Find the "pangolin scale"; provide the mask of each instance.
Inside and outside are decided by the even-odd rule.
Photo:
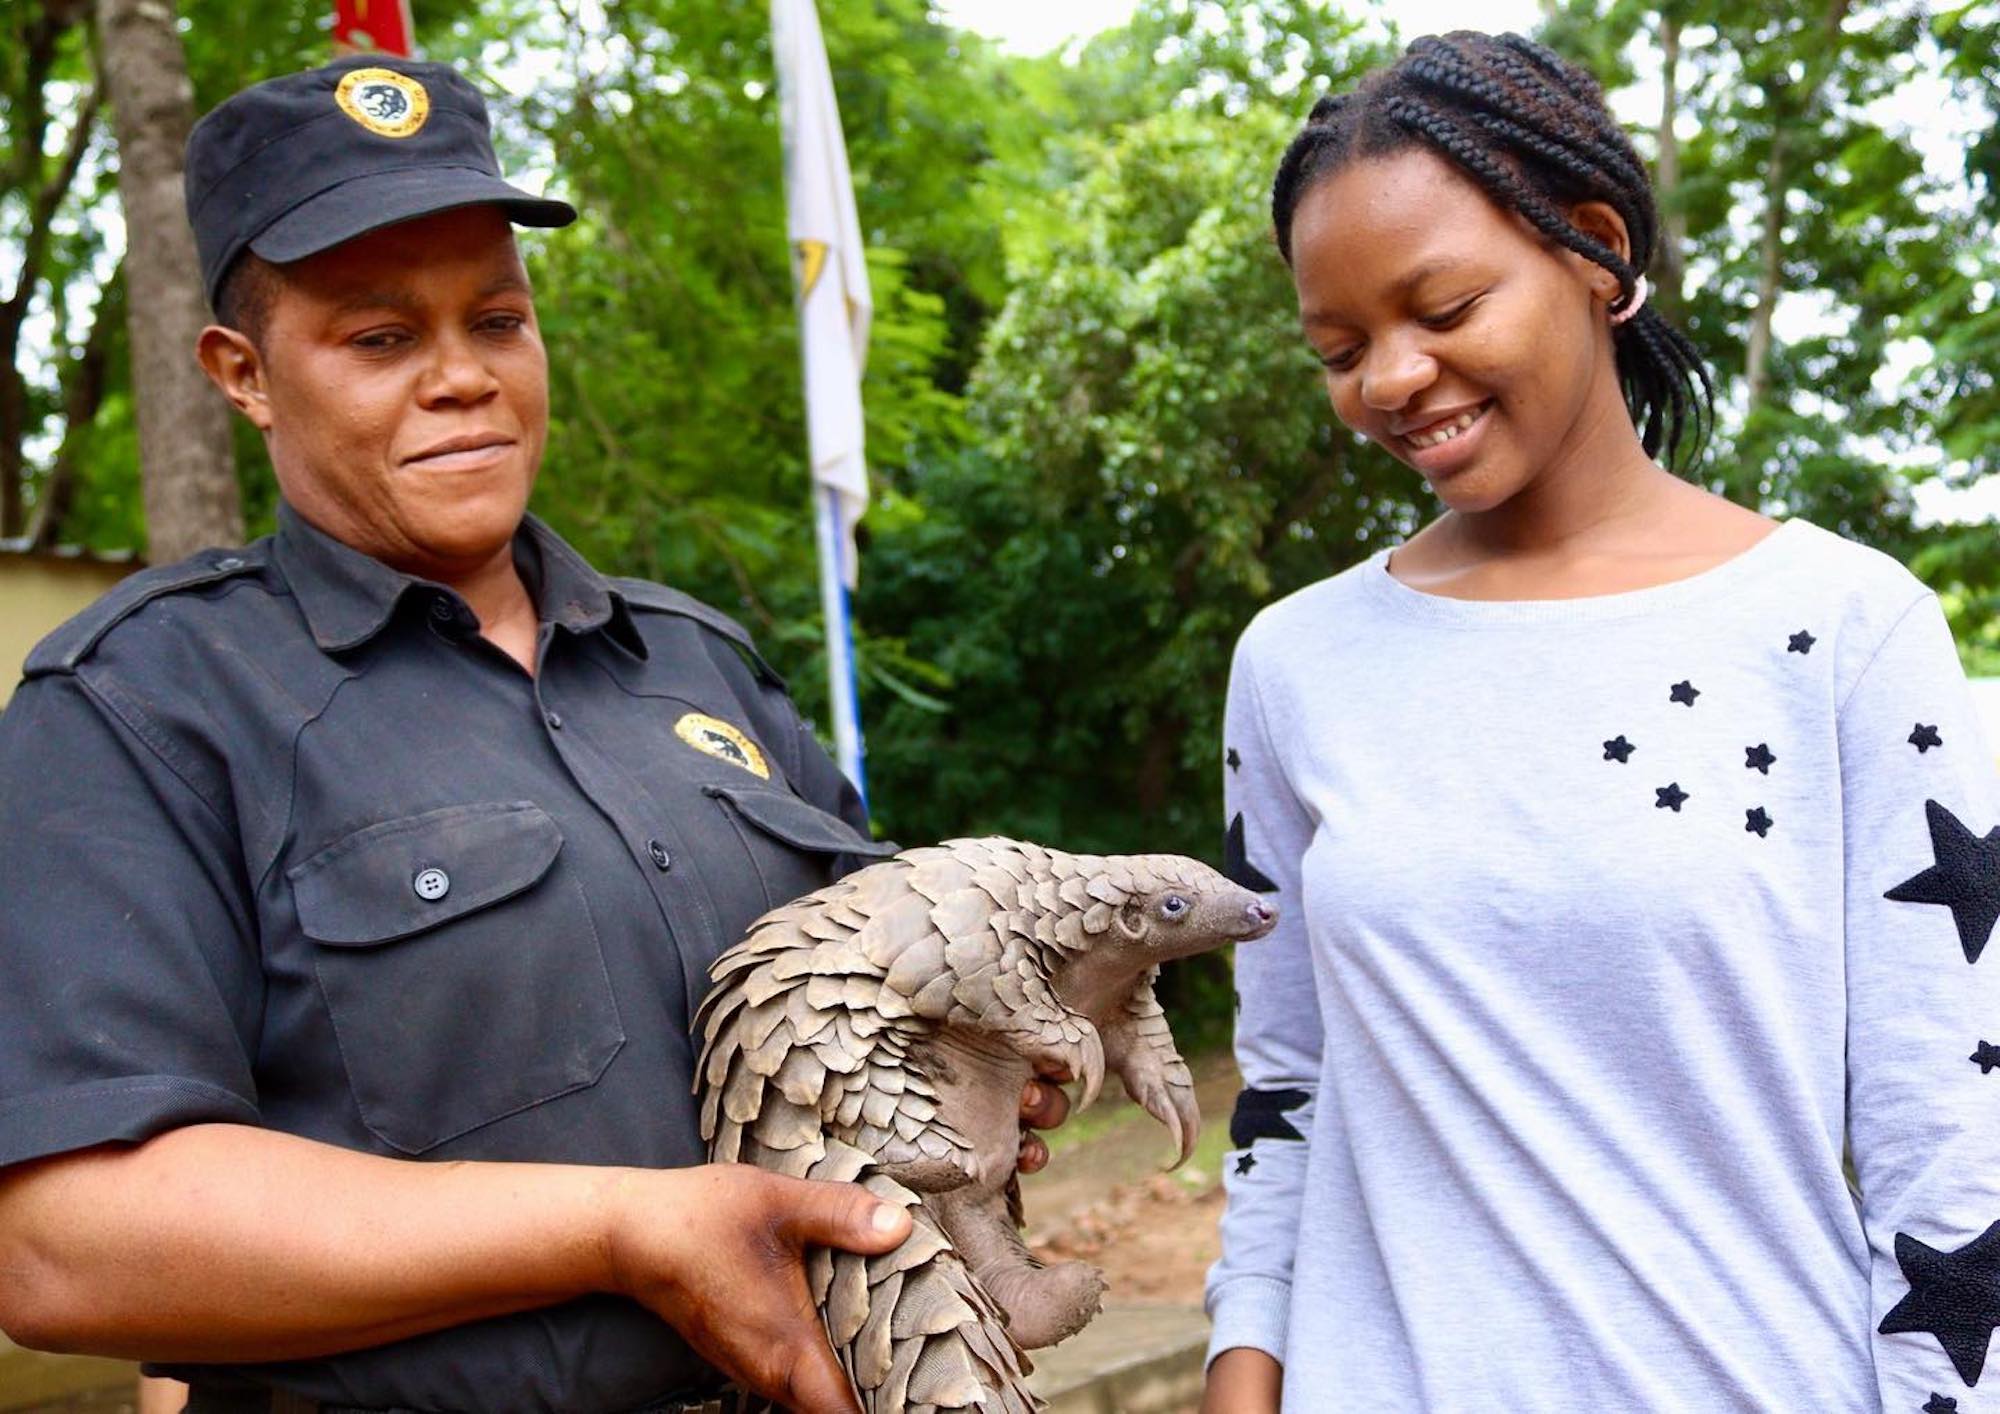
[[[1019,1093],[1032,1074],[1066,1074],[1082,1081],[1082,1104],[1094,1098],[1108,1069],[1172,1133],[1184,1161],[1200,1124],[1191,1081],[1151,987],[1160,962],[1263,936],[1276,920],[1272,906],[1198,861],[1171,855],[1088,857],[994,836],[905,851],[766,915],[710,969],[715,984],[696,1017],[704,1048],[695,1079],[711,1158],[814,1179],[857,1182],[912,1211],[913,1233],[897,1250],[873,1258],[814,1248],[807,1272],[831,1341],[867,1414],[969,1410],[1023,1414],[1042,1406],[1027,1387],[1028,1350],[1061,1341],[1096,1314],[1103,1278],[1085,1263],[1038,1264],[1021,1241],[1017,1164]]]

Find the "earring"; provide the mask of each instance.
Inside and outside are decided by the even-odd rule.
[[[1639,274],[1634,283],[1632,296],[1623,308],[1609,314],[1609,319],[1612,326],[1618,326],[1633,317],[1645,303],[1648,292],[1648,282],[1645,274]]]

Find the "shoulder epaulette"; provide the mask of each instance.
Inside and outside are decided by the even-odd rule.
[[[73,672],[115,625],[157,598],[262,570],[265,561],[259,546],[238,549],[209,549],[174,564],[143,570],[124,579],[90,605],[45,636],[28,654],[22,669],[24,679],[59,672]]]
[[[760,676],[781,689],[785,688],[785,681],[762,657],[748,631],[732,617],[681,591],[649,581],[618,577],[608,581],[632,609],[676,614],[693,620],[729,641]]]

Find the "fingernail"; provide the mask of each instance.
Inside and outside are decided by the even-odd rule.
[[[870,1218],[871,1227],[878,1233],[886,1235],[896,1230],[899,1225],[900,1210],[885,1204],[877,1204]]]
[[[1030,1081],[1025,1085],[1023,1095],[1023,1106],[1028,1107],[1039,1107],[1043,1102],[1042,1088],[1038,1082]]]

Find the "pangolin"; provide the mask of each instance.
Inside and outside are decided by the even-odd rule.
[[[794,1176],[857,1182],[912,1211],[913,1233],[896,1251],[872,1258],[815,1248],[807,1273],[831,1340],[867,1414],[968,1409],[1024,1414],[1041,1406],[1026,1386],[1027,1350],[1055,1343],[1081,1328],[1097,1310],[1104,1279],[1084,1262],[1042,1266],[1022,1242],[1017,1174],[1019,1097],[1031,1074],[1066,1074],[1082,1082],[1081,1104],[1095,1099],[1107,1070],[1172,1133],[1184,1162],[1200,1125],[1191,1082],[1152,987],[1160,962],[1263,936],[1276,920],[1271,905],[1200,862],[1173,855],[1090,857],[993,836],[904,851],[764,916],[711,968],[714,984],[696,1019],[705,1043],[696,1081],[712,1160],[748,1162]]]

